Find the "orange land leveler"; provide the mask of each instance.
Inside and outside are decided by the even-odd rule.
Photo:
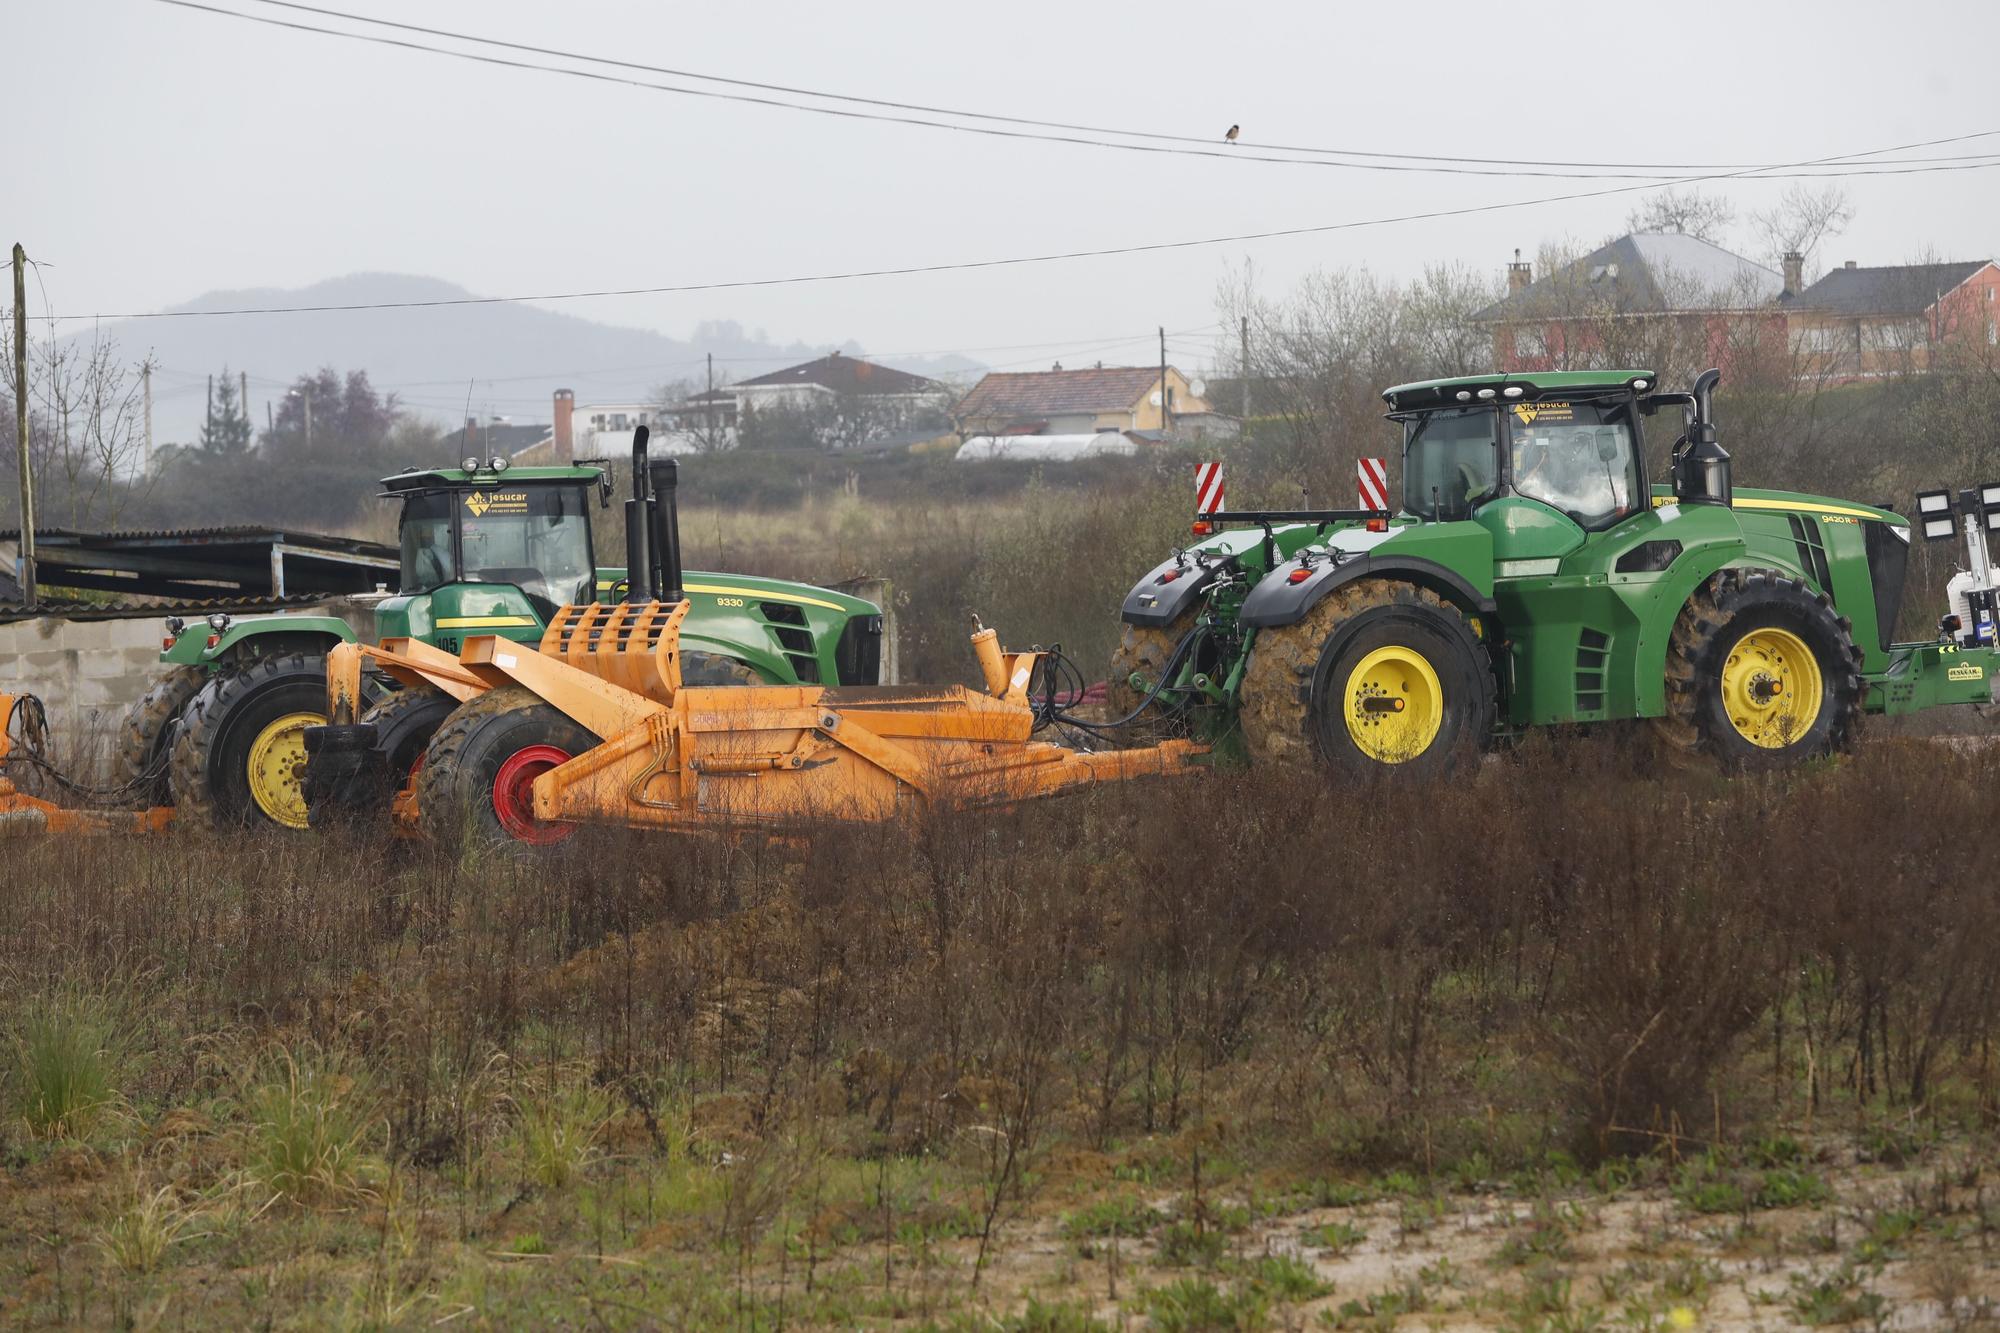
[[[1097,783],[1188,772],[1207,747],[1177,739],[1137,749],[1086,750],[1034,738],[1038,715],[1030,697],[1042,653],[1004,651],[990,628],[971,635],[985,687],[685,686],[681,677],[680,627],[689,607],[680,588],[674,459],[651,460],[642,470],[635,457],[634,503],[627,506],[629,596],[622,603],[566,606],[552,619],[537,651],[498,637],[472,637],[457,657],[407,638],[338,646],[328,655],[329,735],[354,726],[361,712],[364,662],[409,688],[434,688],[458,700],[391,805],[399,826],[436,833],[463,826],[468,806],[487,826],[529,842],[554,841],[579,822],[696,831],[776,829],[815,820],[878,821],[916,810],[1004,805]]]

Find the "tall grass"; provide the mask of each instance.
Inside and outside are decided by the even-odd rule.
[[[13,1030],[16,1110],[32,1134],[43,1139],[85,1138],[120,1098],[119,1082],[126,1058],[127,1033],[118,1008],[110,999],[69,985],[24,1001],[9,1025]]]

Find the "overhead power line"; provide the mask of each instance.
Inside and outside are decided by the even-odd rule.
[[[706,73],[539,46],[369,16],[288,0],[251,0],[267,6],[502,49],[761,91],[901,111],[1076,133],[1214,147],[1214,137],[1124,129],[960,109],[834,92]],[[1273,144],[1261,145],[1268,151],[1331,157],[1375,158],[1396,161],[1588,169],[1675,171],[1745,170],[1759,165],[1751,163],[1691,163],[1603,162],[1499,158]],[[1964,156],[1903,160],[1937,162],[1971,160]],[[1862,153],[1846,155],[1842,160],[1875,156]],[[1234,152],[1215,152],[1216,157],[1237,157]]]
[[[52,320],[67,322],[315,313],[387,309],[412,309],[562,301],[752,289],[1016,267],[1139,254],[1160,253],[1339,232],[1513,210],[1656,190],[1662,185],[1619,185],[1527,199],[1428,210],[1398,215],[1130,245],[1076,249],[979,260],[855,269],[776,277],[488,297],[466,297],[405,301],[348,303],[50,316]],[[1871,150],[1876,153],[1889,153],[2000,136],[2000,128]],[[1734,179],[1745,173],[1721,173],[1677,179],[1676,183]]]
[[[958,124],[898,112],[858,110],[847,106],[814,106],[763,94],[690,87],[431,45],[402,38],[346,30],[229,9],[192,0],[156,0],[160,3],[253,23],[413,51],[499,67],[540,72],[684,96],[722,100],[847,119],[891,123],[998,138],[1058,143],[1117,151],[1209,158],[1234,162],[1382,172],[1528,178],[1666,181],[1661,175],[1561,169],[1456,165],[1283,156],[1212,146],[1197,148],[1178,142],[1113,142],[1080,134],[982,124]],[[456,40],[628,68],[650,68],[551,50],[300,5],[285,6],[349,20],[442,35]],[[2000,167],[2000,159],[1949,165],[1878,166],[1792,173],[1809,178],[1909,174]],[[1787,179],[1787,166],[1838,166],[1849,159],[1876,154],[1846,154],[1809,163],[1745,166],[1740,173],[1764,179]]]

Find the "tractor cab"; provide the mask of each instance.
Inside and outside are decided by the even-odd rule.
[[[1639,419],[1649,404],[1642,396],[1653,384],[1649,371],[1544,374],[1525,378],[1491,375],[1399,386],[1386,392],[1390,418],[1404,427],[1403,513],[1428,522],[1466,520],[1494,501],[1517,497],[1557,511],[1584,533],[1606,529],[1649,507]]]
[[[460,468],[409,471],[384,479],[384,498],[399,500],[400,579],[398,593],[377,610],[382,633],[426,638],[450,650],[443,640],[463,637],[462,631],[494,632],[506,637],[533,641],[560,607],[596,599],[597,585],[589,506],[604,474],[588,466],[508,469],[501,459],[483,465],[471,458]]]

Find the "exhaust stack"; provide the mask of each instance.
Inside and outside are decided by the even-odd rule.
[[[655,565],[653,583],[659,601],[670,604],[685,599],[677,507],[678,462],[670,457],[650,462],[651,547]]]
[[[1693,408],[1684,448],[1679,451],[1674,470],[1674,489],[1677,501],[1686,504],[1731,505],[1733,491],[1730,455],[1719,445],[1713,415],[1712,394],[1721,377],[1719,369],[1712,368],[1702,372],[1696,379],[1692,392]]]
[[[648,427],[640,424],[634,434],[632,460],[632,497],[625,502],[626,561],[628,590],[624,600],[628,603],[641,603],[653,600],[653,590],[650,578],[652,563],[649,553],[649,518]]]

